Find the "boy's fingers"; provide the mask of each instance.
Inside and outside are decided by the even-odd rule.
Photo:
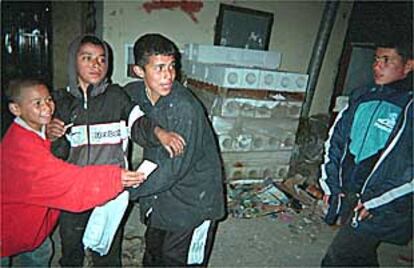
[[[48,124],[47,125],[46,130],[48,135],[59,135],[61,136],[64,131],[64,122],[58,119],[54,119]]]
[[[61,127],[63,128],[65,124],[64,122],[59,119],[55,118],[53,119],[52,119],[50,123],[48,125],[55,127]]]
[[[176,133],[174,133],[176,138],[178,139],[178,141],[181,145],[183,148],[186,144],[186,143],[183,137],[180,135]]]
[[[326,206],[327,204],[328,206],[329,202],[330,195],[324,195],[323,198],[323,202]]]
[[[354,207],[354,211],[357,211],[361,209],[362,207],[363,209],[363,205],[361,201],[359,200],[355,208]]]
[[[171,143],[171,147],[172,146],[176,156],[183,153],[185,145],[185,140],[178,134],[174,133],[174,138]]]
[[[146,180],[145,174],[141,172],[131,171],[125,171],[124,170],[125,174],[122,178],[122,185],[125,187],[137,186]]]
[[[182,145],[178,142],[177,141],[172,143],[172,148],[175,154],[175,155],[179,155],[182,151],[183,149]]]
[[[369,210],[367,210],[363,207],[360,212],[359,215],[358,220],[360,221],[370,216],[371,214],[367,211]]]
[[[164,146],[164,147],[167,151],[169,154],[170,158],[173,158],[174,157],[174,153],[172,148],[170,147],[172,146]]]

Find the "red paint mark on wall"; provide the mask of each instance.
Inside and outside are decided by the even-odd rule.
[[[189,0],[152,0],[146,2],[142,4],[142,6],[147,13],[151,13],[154,10],[164,9],[168,9],[172,10],[178,8],[179,8],[190,16],[190,17],[194,22],[198,23],[198,21],[195,15],[195,13],[197,13],[201,10],[203,6],[203,2],[200,0],[191,1]]]

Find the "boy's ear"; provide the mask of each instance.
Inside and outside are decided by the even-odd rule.
[[[411,59],[407,60],[407,61],[405,65],[405,72],[408,73],[412,71],[414,71],[414,59]]]
[[[145,74],[144,69],[137,65],[135,65],[134,64],[133,69],[134,74],[141,78],[144,78]]]
[[[16,116],[20,116],[21,112],[20,110],[20,106],[17,103],[11,102],[8,106],[11,113]]]

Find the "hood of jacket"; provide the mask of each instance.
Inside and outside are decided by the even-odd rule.
[[[73,95],[77,98],[83,98],[83,93],[79,88],[78,75],[76,63],[76,56],[78,51],[80,47],[81,40],[86,36],[92,36],[90,35],[81,35],[73,40],[70,44],[68,50],[68,67],[67,71],[68,79],[68,86],[67,90]],[[88,89],[88,95],[92,97],[102,94],[106,90],[108,83],[109,85],[108,79],[106,74],[105,78],[99,83],[95,85],[90,85]],[[104,45],[105,57],[106,62],[108,63],[109,55],[108,53],[109,51],[107,43],[98,37],[94,36],[95,37],[102,41]]]

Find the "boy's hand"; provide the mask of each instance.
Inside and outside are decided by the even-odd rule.
[[[329,208],[329,202],[331,195],[329,195],[325,194],[323,197],[323,208],[324,210],[328,210]],[[345,198],[345,194],[343,193],[339,193],[339,196],[343,198],[344,196]]]
[[[141,172],[131,171],[123,169],[121,171],[121,183],[123,187],[137,187],[141,184],[146,180],[145,174]]]
[[[51,120],[49,124],[46,125],[46,135],[49,140],[53,141],[63,136],[67,129],[65,126],[64,122],[56,118],[55,118]]]
[[[155,130],[155,134],[161,143],[168,152],[171,158],[175,156],[177,156],[183,153],[185,145],[186,145],[184,138],[178,134],[174,132],[170,132],[156,126]]]
[[[363,205],[361,201],[359,200],[357,205],[354,209],[354,212],[359,211],[358,216],[358,221],[361,221],[367,218],[371,218],[373,216],[369,212]]]

